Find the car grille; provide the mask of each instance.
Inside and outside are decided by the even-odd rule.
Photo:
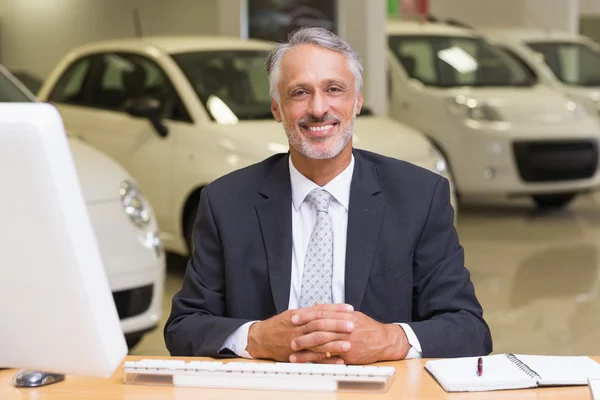
[[[117,292],[113,292],[113,296],[119,317],[121,319],[132,317],[146,312],[150,307],[153,295],[153,285],[141,287]]]
[[[521,178],[527,182],[553,182],[591,178],[595,174],[598,164],[598,147],[596,141],[588,140],[571,140],[567,141],[545,141],[515,142],[513,146],[515,158]]]

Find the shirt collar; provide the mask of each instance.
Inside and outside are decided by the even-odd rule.
[[[344,170],[322,188],[331,194],[334,199],[339,203],[348,211],[349,205],[350,189],[354,166],[354,155],[352,155],[351,161],[347,168]],[[289,160],[289,165],[292,193],[292,199],[295,210],[298,211],[306,196],[314,189],[319,187],[318,185],[300,173],[294,166],[290,155]]]

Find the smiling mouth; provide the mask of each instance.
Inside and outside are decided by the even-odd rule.
[[[326,136],[333,131],[333,129],[339,124],[336,122],[329,122],[326,124],[321,125],[305,124],[301,124],[300,127],[306,132],[310,135],[316,137],[322,137]]]
[[[327,131],[334,127],[336,124],[334,123],[332,123],[330,124],[318,126],[302,126],[306,129],[311,131],[312,132],[322,132]]]

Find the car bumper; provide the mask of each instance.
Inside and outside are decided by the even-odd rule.
[[[162,301],[164,293],[164,274],[157,274],[156,279],[149,284],[137,285],[128,288],[113,292],[113,296],[121,322],[122,327],[125,334],[141,332],[154,328],[159,322],[162,315]],[[143,281],[142,277],[138,277],[139,281]],[[127,279],[133,278],[128,275]]]
[[[157,233],[145,232],[135,227],[125,214],[119,201],[107,201],[88,206],[102,259],[121,321],[124,333],[129,333],[141,331],[154,327],[161,318],[165,276],[166,272],[166,257]]]
[[[501,195],[512,197],[536,194],[567,192],[585,192],[600,187],[599,160],[598,132],[590,129],[586,134],[580,131],[572,132],[556,127],[525,126],[511,129],[510,133],[498,128],[480,129],[469,129],[466,133],[461,152],[456,151],[451,161],[452,170],[459,193],[464,196],[475,195]]]

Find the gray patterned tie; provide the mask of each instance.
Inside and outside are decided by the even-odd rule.
[[[332,224],[328,213],[328,209],[331,195],[326,191],[320,188],[316,188],[307,195],[307,198],[317,210],[317,217],[307,249],[304,265],[301,288],[300,303],[300,308],[310,307],[318,303],[327,304],[332,303],[332,278],[333,256],[333,237]]]

